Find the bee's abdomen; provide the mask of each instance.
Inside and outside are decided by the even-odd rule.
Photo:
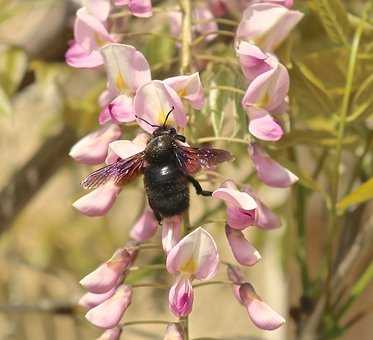
[[[145,168],[144,179],[145,187],[149,202],[152,209],[163,217],[169,217],[183,213],[189,206],[189,191],[187,179],[177,167],[176,165],[172,164],[166,164],[168,165],[150,166],[146,169]]]

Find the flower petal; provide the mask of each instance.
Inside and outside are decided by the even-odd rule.
[[[290,171],[282,166],[278,163],[270,158],[257,144],[252,144],[249,148],[249,152],[256,169],[258,178],[264,183],[269,186],[274,187],[283,188],[288,187],[298,181],[298,177]]]
[[[83,5],[89,10],[87,11],[101,21],[106,21],[108,17],[110,12],[111,6],[110,0],[83,0]]]
[[[173,314],[178,317],[184,317],[190,314],[192,310],[194,296],[191,282],[188,277],[185,277],[181,275],[176,281],[169,291],[169,307]]]
[[[174,109],[171,116],[168,121],[169,125],[171,123],[173,118],[176,124],[181,127],[185,127],[187,123],[187,117],[180,98],[174,90],[164,82],[158,80],[154,80],[144,85],[137,90],[134,101],[135,111],[139,117],[147,121],[152,124],[161,125],[164,123],[166,116],[173,106]],[[154,131],[155,127],[151,127],[150,125],[139,119],[137,120],[138,124],[146,131],[150,133]]]
[[[275,50],[283,41],[298,22],[302,19],[303,15],[302,12],[291,10],[283,6],[270,3],[259,3],[248,6],[244,13],[236,34],[236,41],[244,40],[252,42],[263,50],[271,52]]]
[[[120,285],[117,289],[114,295],[110,298],[99,305],[91,309],[87,312],[86,317],[90,322],[96,326],[101,328],[110,329],[118,325],[123,315],[131,303],[132,299],[132,291],[131,287],[124,285]]]
[[[218,268],[219,258],[215,242],[210,234],[202,228],[198,228],[186,236],[169,252],[166,263],[167,269],[170,273],[176,273],[180,272],[188,275],[192,275],[198,279],[203,280],[209,279],[215,275]]]
[[[222,187],[221,187],[213,192],[212,197],[223,200],[228,206],[240,208],[246,211],[256,210],[257,205],[255,201],[248,193],[242,192],[238,190]]]
[[[106,184],[101,186],[87,194],[83,196],[73,203],[73,207],[80,211],[84,215],[92,217],[103,216],[109,211],[115,202],[116,199],[122,188],[113,183],[109,182]]]
[[[239,290],[240,296],[244,305],[245,305],[250,318],[252,321],[258,328],[266,330],[273,330],[278,328],[285,323],[285,319],[276,312],[268,305],[260,299],[260,298],[256,293],[252,285],[248,283],[243,283]]]
[[[72,67],[79,68],[94,68],[103,65],[103,60],[102,56],[100,52],[95,50],[88,51],[74,41],[70,45],[65,55],[65,59],[67,64]]]
[[[194,7],[193,14],[194,19],[198,24],[195,25],[195,29],[202,34],[209,34],[205,38],[206,41],[209,42],[215,39],[217,36],[216,32],[218,31],[218,26],[215,20],[214,21],[214,16],[207,4],[199,4]],[[209,33],[214,33],[210,35]]]
[[[249,131],[251,134],[259,139],[266,141],[277,141],[282,138],[283,132],[282,128],[267,111],[260,109],[252,108],[248,110],[250,119],[249,126]]]
[[[95,270],[83,278],[79,283],[83,286],[89,291],[96,294],[101,294],[107,292],[117,285],[118,282],[121,278],[124,272],[133,262],[136,256],[136,252],[131,249],[123,248],[119,248],[113,255],[111,259],[101,265]]]
[[[151,80],[150,66],[143,54],[130,45],[120,44],[114,43],[116,44],[109,44],[102,48],[101,52],[103,56],[108,77],[108,81],[109,91],[119,94],[120,93],[125,93],[132,96],[141,85],[145,84]]]
[[[106,123],[110,121],[114,123],[120,123],[131,122],[135,120],[135,114],[133,106],[133,99],[131,96],[125,95],[120,95],[115,98],[111,103],[106,106],[99,116],[99,122],[101,125]]]
[[[138,17],[142,17],[144,18],[152,16],[152,5],[151,0],[129,0],[129,2],[128,7],[132,14]]]
[[[259,253],[245,238],[242,232],[238,230],[231,228],[226,224],[226,234],[235,259],[242,265],[247,266],[252,266],[256,264],[261,258]]]
[[[184,336],[182,328],[179,324],[172,323],[167,326],[166,332],[165,336],[163,340],[184,340]]]
[[[165,79],[164,82],[173,89],[174,89],[181,98],[185,98],[187,100],[191,102],[192,107],[198,110],[202,109],[204,102],[204,93],[198,72],[191,75],[181,76],[177,76]]]
[[[164,218],[162,222],[162,244],[164,251],[165,251],[167,255],[173,247],[180,241],[181,235],[181,228],[182,216],[180,215],[176,215],[176,216],[168,218]]]
[[[90,309],[100,304],[109,298],[115,293],[117,287],[113,287],[108,291],[104,293],[100,293],[98,294],[90,292],[85,293],[80,299],[78,303],[79,305],[84,307],[88,309]]]
[[[69,155],[77,161],[86,164],[99,164],[105,161],[108,152],[109,144],[114,141],[120,138],[122,132],[119,126],[114,124],[109,124],[91,133],[84,137],[71,148]]]
[[[139,219],[132,228],[130,232],[130,237],[139,242],[143,242],[149,239],[154,236],[157,231],[158,223],[156,219],[152,210],[148,208],[146,208],[143,213],[140,217]]]
[[[238,266],[236,266],[229,264],[227,267],[227,275],[230,281],[234,282],[232,283],[240,284],[244,283],[246,280],[244,274]]]
[[[99,340],[119,340],[120,336],[122,332],[122,328],[120,327],[113,327],[115,328],[108,329],[98,338],[96,339]]]

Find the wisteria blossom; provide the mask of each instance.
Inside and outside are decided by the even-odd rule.
[[[152,4],[151,0],[114,0],[114,4],[117,6],[128,6],[128,8],[133,15],[139,17],[147,18],[151,16],[152,16]]]
[[[170,309],[176,316],[181,317],[187,316],[192,310],[194,296],[193,292],[192,283],[192,279],[206,280],[211,278],[215,275],[218,268],[219,258],[215,242],[210,234],[202,228],[198,228],[183,238],[180,242],[176,244],[168,254],[166,263],[168,272],[172,274],[178,274],[175,284],[171,288],[169,294],[169,305]]]

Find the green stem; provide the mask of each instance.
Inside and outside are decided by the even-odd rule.
[[[197,139],[198,143],[212,142],[215,141],[224,141],[238,143],[249,145],[251,141],[247,140],[238,138],[224,137],[204,137]]]
[[[163,270],[167,267],[163,264],[151,264],[149,265],[144,265],[131,267],[129,270],[131,271],[144,270]]]
[[[141,320],[137,321],[133,321],[125,322],[119,325],[123,328],[129,326],[139,325],[150,324],[159,324],[166,325],[174,323],[173,321],[159,320]]]
[[[183,16],[182,24],[181,41],[181,47],[180,54],[181,52],[180,65],[180,74],[184,74],[188,73],[190,69],[191,59],[191,52],[190,47],[191,49],[192,35],[192,11],[191,0],[179,0],[180,5]]]
[[[171,288],[167,285],[165,285],[154,283],[142,283],[138,284],[134,284],[130,286],[135,289],[138,288],[148,288],[163,289],[167,289]]]
[[[198,283],[193,285],[193,288],[197,288],[206,286],[215,285],[232,285],[232,282],[230,281],[225,281],[219,280],[221,281],[216,280],[218,281],[210,281]]]
[[[203,42],[204,41],[206,37],[213,35],[218,35],[223,36],[234,37],[235,35],[235,33],[230,31],[222,30],[218,30],[216,31],[210,31],[200,35],[195,39],[193,40],[191,44],[192,46],[196,46]]]
[[[227,91],[237,93],[241,95],[244,95],[245,93],[245,91],[241,89],[231,86],[218,85],[216,86],[212,86],[208,89],[210,90],[214,90],[212,89]]]
[[[210,22],[214,22],[229,26],[233,26],[234,27],[238,26],[239,23],[236,21],[228,19],[220,18],[211,18],[213,19],[202,20],[196,21],[192,23],[196,25],[203,24],[205,24]]]
[[[182,318],[181,319],[182,323],[183,321],[184,327],[184,340],[188,340],[190,339],[189,334],[189,317],[187,316]]]

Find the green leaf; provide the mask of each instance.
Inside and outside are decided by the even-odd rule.
[[[368,285],[372,282],[373,278],[373,263],[371,263],[368,267],[363,274],[353,286],[351,291],[351,295],[355,297],[359,297],[364,291]]]
[[[373,199],[373,178],[372,178],[362,184],[355,190],[351,193],[346,196],[337,204],[337,208],[342,211],[349,207],[349,206],[362,203],[367,201]]]
[[[26,54],[23,50],[16,48],[8,48],[0,54],[0,83],[6,93],[10,96],[14,94],[18,88],[27,70],[27,62],[28,62]]]
[[[8,117],[12,115],[12,108],[9,97],[3,89],[4,88],[0,87],[0,116],[8,116]]]
[[[315,1],[310,1],[310,7],[315,10],[320,19],[325,30],[328,36],[334,43],[338,44],[342,44],[348,47],[350,43],[349,44],[350,29],[350,25],[347,12],[344,6],[340,0],[319,0]]]

